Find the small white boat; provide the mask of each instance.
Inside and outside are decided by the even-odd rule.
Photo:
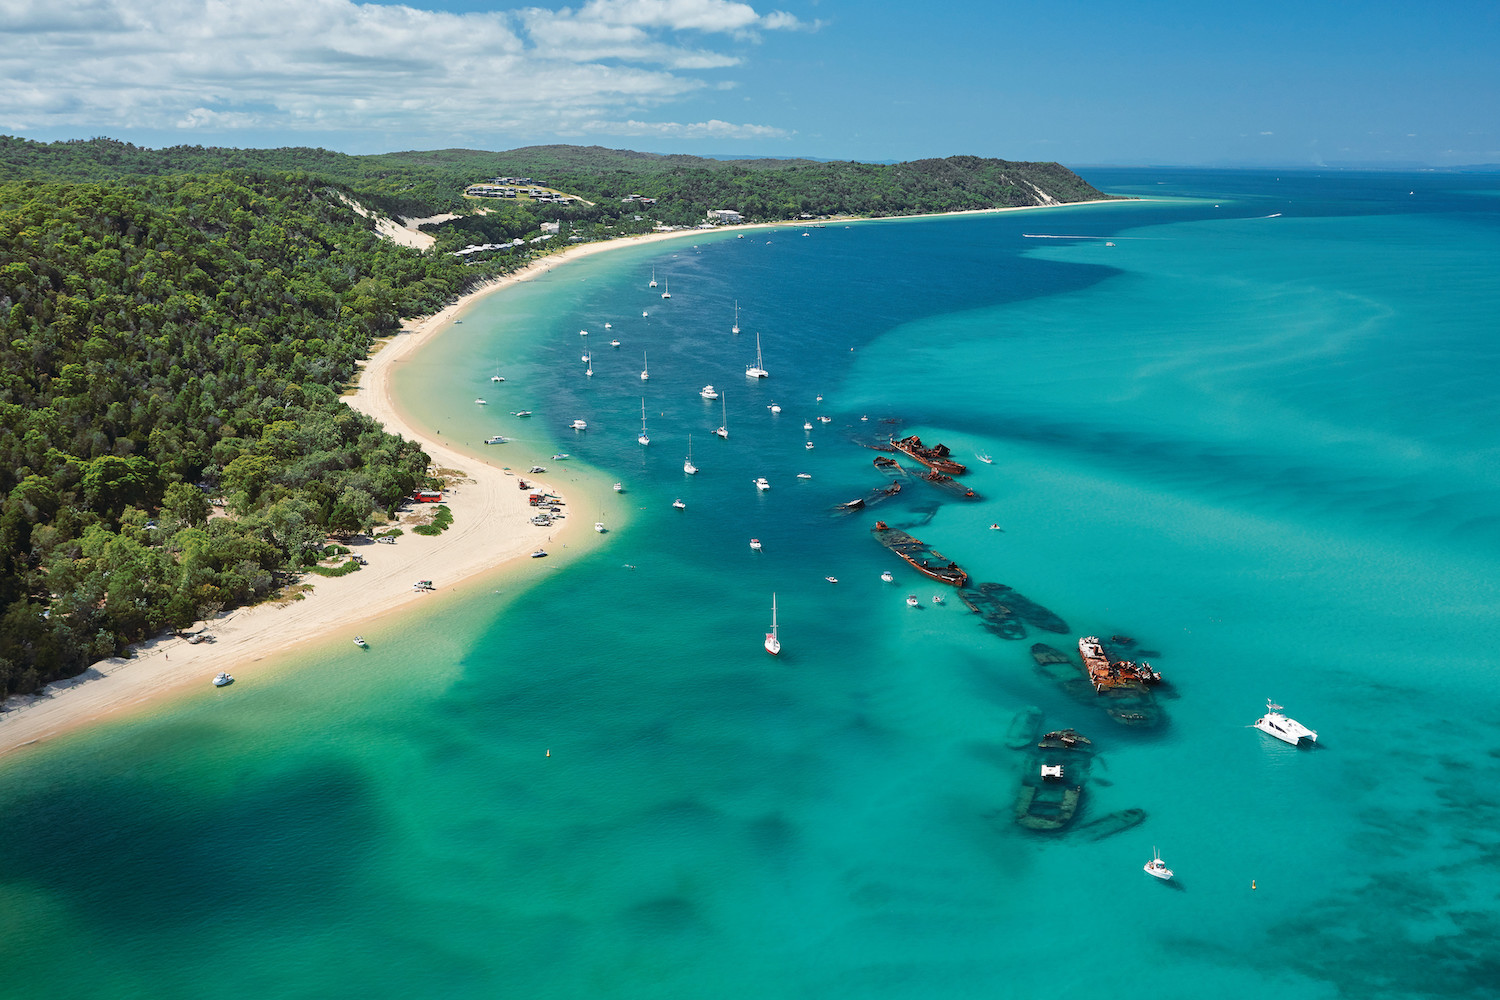
[[[612,339],[609,345],[613,348],[618,348],[621,346],[621,342],[616,339]]]
[[[590,335],[586,329],[582,329],[578,332],[580,336],[586,336]]]
[[[762,551],[762,544],[758,538],[752,538],[749,543],[752,550],[758,551]]]
[[[548,556],[547,552],[543,549],[540,548],[531,554],[531,558],[542,558]]]
[[[755,364],[746,368],[746,373],[747,377],[756,378],[765,378],[769,376],[768,372],[763,366],[759,333],[757,333],[757,360]]]
[[[684,473],[688,475],[694,475],[698,472],[698,468],[691,462],[691,436],[689,433],[687,455],[684,462],[683,469]]]
[[[669,281],[667,281],[666,286],[664,290],[661,294],[661,298],[665,300],[672,298],[669,289]]]
[[[860,419],[862,422],[866,422],[869,419],[867,415],[862,415]]]
[[[658,287],[658,283],[655,277],[654,267],[652,270],[652,276],[650,281],[648,287],[653,288]]]
[[[982,462],[986,464],[993,464],[993,458],[989,455],[985,453],[976,453],[976,457]]]
[[[643,369],[639,376],[644,381],[649,379],[649,366],[647,357],[647,353],[643,351]]]
[[[1316,732],[1281,713],[1282,706],[1267,700],[1267,713],[1252,725],[1256,728],[1290,745],[1299,745],[1303,739],[1316,743],[1318,737]]]
[[[571,457],[568,453],[556,453],[551,457],[555,460],[565,460]],[[534,468],[533,472],[537,471]]]
[[[648,312],[644,310],[643,310],[642,314],[642,318],[647,318],[648,316]]]
[[[501,435],[494,435],[484,440],[486,445],[507,443],[508,439]]]
[[[727,425],[727,397],[721,397],[721,413],[723,422],[720,427],[716,429],[714,433],[722,439],[727,440],[728,436]]]
[[[703,387],[700,391],[700,395],[703,399],[708,400],[719,399],[719,394],[715,389],[713,385],[710,384]]]
[[[1173,871],[1167,867],[1160,857],[1158,851],[1153,847],[1153,858],[1144,864],[1143,869],[1147,874],[1164,881],[1171,880],[1174,876]]]
[[[823,401],[824,396],[820,394],[816,396],[816,401],[820,403]]]
[[[993,530],[997,531],[1002,530],[1000,525],[997,523],[993,523],[989,525],[989,530]]]
[[[482,398],[476,398],[474,402],[477,405],[487,405],[486,400]]]
[[[804,431],[810,431],[814,428],[810,421],[805,421],[803,427]]]
[[[575,419],[570,426],[577,431],[582,431],[586,430],[587,425],[585,420],[581,419]]]
[[[773,618],[771,631],[765,634],[764,648],[773,655],[779,654],[781,647],[779,639],[779,631],[777,621],[777,611],[775,595],[773,592]]]
[[[919,607],[920,603],[918,598],[913,593],[906,598],[906,602],[908,606],[914,608]]]
[[[796,478],[801,479],[809,479],[813,478],[810,474],[804,473],[799,473]]]
[[[932,598],[931,603],[934,605],[941,605],[945,604],[945,600],[943,596],[939,594],[935,594]]]
[[[674,500],[672,506],[676,509],[680,510],[685,509],[686,505],[680,498]]]
[[[889,571],[882,571],[880,579],[885,582],[890,583],[894,581],[894,575]]]
[[[825,576],[826,581],[832,584],[836,584],[839,582],[837,578],[831,575],[829,576]]]
[[[233,678],[228,672],[220,672],[214,677],[213,682],[214,686],[219,687],[226,686],[233,683]]]
[[[758,477],[753,481],[758,491],[765,491],[770,489],[770,483],[763,477]]]
[[[526,410],[514,411],[513,415],[519,418],[529,417],[532,415],[532,411]]]
[[[618,493],[622,493],[624,490],[623,484],[621,482],[617,482],[613,484],[613,490]]]
[[[825,415],[819,417],[818,420],[823,423],[827,423],[831,422],[831,417]]]
[[[804,443],[805,450],[813,450],[815,446],[812,441],[808,441]]]
[[[600,521],[596,521],[594,524],[594,530],[598,533],[605,533],[606,529],[604,522]]]
[[[767,407],[773,414],[779,414],[782,410],[781,406],[774,402]]]
[[[361,636],[356,636],[352,639],[355,645],[361,648],[368,648],[368,642]]]
[[[606,322],[603,327],[607,330],[612,328],[612,324],[610,322]]]
[[[731,330],[732,334],[736,335],[740,333],[740,327],[738,321],[739,309],[738,311],[737,299],[735,302],[735,319]]]
[[[638,438],[638,442],[643,446],[649,445],[650,441],[646,428],[646,420],[644,404],[644,400],[642,397],[642,431]]]

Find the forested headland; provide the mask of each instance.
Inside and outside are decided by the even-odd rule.
[[[403,318],[431,313],[488,278],[523,264],[543,243],[459,258],[450,251],[475,243],[537,238],[542,221],[566,225],[555,245],[702,221],[708,209],[735,208],[751,222],[826,215],[900,215],[1105,197],[1063,167],[961,157],[885,166],[804,161],[715,161],[575,147],[534,147],[501,154],[461,150],[354,157],[317,149],[240,150],[192,147],[152,150],[104,139],[46,144],[0,136],[0,428],[0,695],[32,691],[149,636],[271,595],[316,557],[330,537],[364,531],[385,520],[426,477],[427,456],[340,402],[339,395],[378,336],[396,331]],[[570,205],[480,203],[463,196],[465,186],[498,175],[527,175],[584,200]],[[384,240],[351,201],[392,217],[459,216],[428,229],[438,242],[425,252]],[[620,200],[630,195],[657,199],[649,210]]]

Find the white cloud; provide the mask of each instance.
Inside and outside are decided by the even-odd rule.
[[[729,44],[755,32],[813,28],[780,11],[763,15],[747,4],[722,0],[590,0],[579,8],[456,13],[338,0],[65,0],[47,5],[28,0],[0,0],[0,31],[8,40],[0,62],[0,126],[16,131],[43,128],[226,130],[371,131],[466,135],[503,133],[568,134],[613,121],[648,134],[755,138],[786,133],[773,127],[711,121],[691,124],[637,122],[642,113],[724,84],[698,74],[741,64]]]

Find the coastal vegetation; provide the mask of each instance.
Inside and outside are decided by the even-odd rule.
[[[0,140],[0,362],[0,695],[32,691],[148,636],[269,597],[323,558],[326,541],[383,526],[415,488],[431,485],[424,452],[346,406],[338,398],[377,339],[548,248],[536,242],[542,221],[561,223],[554,245],[701,222],[709,209],[733,208],[752,222],[830,214],[889,215],[1097,198],[1101,194],[1056,164],[1020,164],[966,157],[891,165],[772,160],[718,161],[573,147],[537,147],[500,154],[461,150],[354,157],[317,149],[238,150],[192,147],[152,150],[104,139],[47,144],[0,136]],[[499,174],[529,175],[592,204],[476,203],[461,193],[468,184]],[[363,207],[392,217],[459,216],[426,228],[437,240],[426,253],[382,238]],[[521,245],[474,256],[454,253],[473,244],[519,241]],[[647,209],[630,195],[657,200]]]

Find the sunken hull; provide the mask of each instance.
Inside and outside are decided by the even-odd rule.
[[[890,446],[934,470],[949,475],[961,475],[967,472],[966,466],[951,459],[951,450],[941,443],[931,447],[924,446],[918,436],[912,435],[899,440],[891,439]]]
[[[968,574],[956,564],[918,539],[898,529],[891,528],[882,521],[878,521],[872,530],[877,540],[901,558],[919,572],[939,582],[962,588],[968,583]]]
[[[1092,752],[1086,741],[1069,746],[1057,741],[1044,741],[1028,754],[1014,808],[1015,823],[1027,829],[1046,832],[1055,832],[1066,828],[1076,816],[1091,766]]]
[[[1057,684],[1071,697],[1080,703],[1101,708],[1112,721],[1129,727],[1146,728],[1157,726],[1163,722],[1163,715],[1152,692],[1143,686],[1120,686],[1096,690],[1079,664],[1060,650],[1042,643],[1036,643],[1030,649],[1039,673]]]

